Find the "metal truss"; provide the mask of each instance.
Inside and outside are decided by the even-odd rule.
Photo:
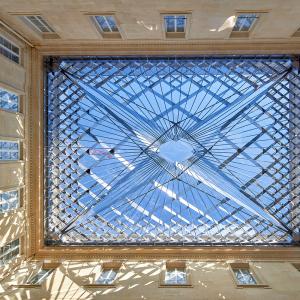
[[[299,195],[299,149],[300,123],[299,76],[290,57],[269,56],[265,57],[235,57],[222,57],[113,58],[105,57],[49,58],[45,61],[45,180],[45,240],[47,244],[70,245],[167,245],[265,245],[292,244],[299,233],[300,222]]]

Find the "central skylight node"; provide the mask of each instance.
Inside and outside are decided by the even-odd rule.
[[[176,141],[172,140],[161,145],[159,149],[159,156],[167,160],[168,161],[173,163],[178,162],[182,162],[190,158],[193,154],[193,148],[191,145],[184,141],[180,140]]]

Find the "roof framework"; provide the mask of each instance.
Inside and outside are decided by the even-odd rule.
[[[45,139],[45,244],[73,245],[168,244],[226,245],[231,244],[253,245],[262,244],[291,244],[299,226],[299,129],[299,75],[293,68],[290,57],[266,57],[122,58],[94,57],[60,58],[52,69],[53,58],[47,60],[45,114],[46,118]],[[166,151],[162,150],[171,143],[172,147]]]

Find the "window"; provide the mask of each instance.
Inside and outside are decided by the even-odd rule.
[[[9,59],[17,63],[19,63],[20,59],[20,55],[19,57],[20,52],[19,48],[14,44],[7,39],[2,36],[0,36],[0,53]]]
[[[118,271],[118,269],[114,269],[113,268],[109,269],[103,269],[101,273],[99,278],[96,280],[96,284],[110,285],[113,284],[116,278]]]
[[[117,32],[119,31],[117,26],[116,23],[114,16],[95,16],[95,18],[100,28],[103,32]]]
[[[53,33],[55,32],[43,17],[39,15],[33,15],[29,16],[24,16],[25,19],[36,29],[40,32],[43,33]]]
[[[19,254],[19,239],[17,239],[13,241],[0,248],[0,266],[2,266],[8,263]]]
[[[112,15],[96,15],[98,16],[93,16],[93,18],[101,34],[104,38],[121,38],[121,37],[117,23],[115,17]]]
[[[168,38],[185,38],[187,20],[187,16],[185,15],[165,15],[164,18],[164,27],[167,39]]]
[[[0,89],[0,109],[8,110],[9,111],[18,112],[19,108],[19,97],[16,95],[1,88]]]
[[[257,21],[261,14],[261,13],[241,13],[237,16],[235,24],[232,30],[230,37],[245,38],[249,37],[252,30]]]
[[[189,273],[185,262],[179,261],[175,261],[173,262],[167,262],[165,268],[165,269],[162,273],[161,282],[161,286],[182,286],[186,287],[191,286],[190,281],[190,273]]]
[[[254,13],[249,13],[251,14],[241,14],[237,17],[236,22],[233,28],[233,31],[241,32],[245,32],[249,31],[257,20],[258,19],[258,15]]]
[[[178,285],[182,285],[187,284],[187,277],[186,270],[183,268],[173,268],[171,269],[167,269],[165,275],[165,284],[169,284],[171,285],[173,284]]]
[[[247,268],[235,268],[237,269],[233,269],[233,271],[235,275],[236,279],[238,283],[238,284],[245,285],[256,285],[257,283],[251,271]]]
[[[15,191],[11,191],[1,192],[0,195],[0,214],[17,208],[19,205],[19,191],[17,190],[13,190]]]
[[[233,263],[231,264],[230,264],[233,277],[237,287],[242,287],[240,288],[247,287],[268,287],[268,285],[262,282],[262,281],[252,269],[252,267],[250,267],[249,263]]]
[[[19,158],[19,142],[9,141],[0,140],[0,160],[18,160]]]
[[[29,278],[27,281],[27,284],[32,285],[39,285],[44,282],[49,275],[53,272],[53,269],[43,269],[43,268],[39,270],[38,273],[37,273],[30,277]]]

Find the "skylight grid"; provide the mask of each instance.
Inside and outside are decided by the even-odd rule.
[[[185,58],[90,58],[62,59],[58,61],[59,69],[47,73],[48,87],[46,95],[47,111],[45,175],[47,179],[45,204],[46,232],[46,244],[70,245],[191,244],[240,244],[244,245],[263,244],[289,244],[299,221],[299,203],[295,202],[297,182],[291,174],[297,172],[297,142],[295,138],[299,128],[297,111],[299,104],[296,99],[300,89],[294,84],[298,79],[298,74],[291,69],[292,62],[289,57],[269,57]]]
[[[248,13],[250,14],[241,14],[237,16],[236,22],[233,28],[233,31],[238,32],[246,32],[250,31],[250,30],[254,24],[258,19],[259,18],[258,14],[252,13]]]

